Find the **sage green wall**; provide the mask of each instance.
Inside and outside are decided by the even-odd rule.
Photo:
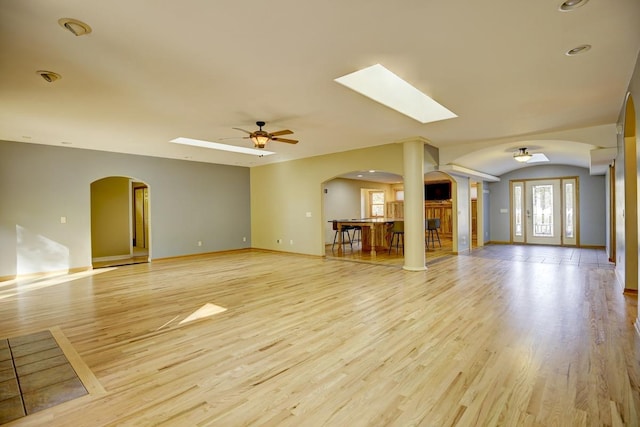
[[[86,267],[91,266],[91,223],[90,184],[96,180],[111,176],[130,177],[149,185],[150,254],[152,259],[251,247],[250,193],[249,168],[52,146],[0,141],[0,277]],[[60,216],[66,216],[66,224],[61,224]]]
[[[91,222],[92,244],[92,258],[120,256],[127,256],[131,254],[130,231],[131,194],[130,190],[131,184],[129,178],[121,177],[109,177],[91,183]]]
[[[326,155],[251,168],[251,212],[252,246],[256,248],[315,255],[324,255],[325,229],[325,221],[331,218],[324,218],[322,185],[325,182],[347,172],[358,170],[380,170],[402,175],[403,167],[402,144],[387,144],[387,145]],[[276,243],[278,239],[282,240],[281,244]]]

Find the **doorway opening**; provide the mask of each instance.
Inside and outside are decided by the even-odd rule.
[[[150,262],[149,191],[147,184],[129,177],[106,177],[91,183],[91,229],[92,263],[94,268]]]
[[[579,242],[578,229],[579,209],[577,201],[578,185],[578,177],[533,180],[511,181],[511,241],[516,243],[573,246],[577,246]]]

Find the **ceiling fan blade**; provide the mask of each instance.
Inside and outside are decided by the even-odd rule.
[[[286,135],[293,134],[293,131],[286,129],[288,130],[283,130],[275,132],[270,133],[271,136],[275,136]]]
[[[215,141],[219,141],[233,139],[248,139],[251,137],[247,136],[236,136],[234,137],[227,137],[215,138]]]
[[[252,132],[239,128],[235,128],[235,127],[231,129],[239,130],[246,133],[250,135],[252,134]]]
[[[287,143],[292,144],[297,144],[298,142],[298,140],[296,140],[288,139],[275,137],[271,139],[274,141],[275,141]]]

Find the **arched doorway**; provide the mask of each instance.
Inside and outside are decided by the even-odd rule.
[[[425,184],[425,219],[428,223],[432,220],[436,220],[437,230],[427,234],[428,240],[428,245],[426,251],[426,260],[428,264],[444,256],[453,254],[454,250],[454,241],[457,233],[456,226],[456,217],[453,213],[457,211],[456,206],[456,181],[447,174],[439,171],[433,171],[425,174],[424,180]],[[433,233],[438,238],[434,242]]]
[[[404,219],[404,182],[402,176],[378,171],[353,171],[330,179],[322,183],[323,201],[325,256],[335,258],[372,262],[402,266],[404,261],[402,242],[396,247],[397,239],[391,246],[392,222]],[[436,171],[425,174],[425,219],[435,219],[438,223],[437,229],[430,232],[426,230],[428,221],[425,221],[425,256],[427,264],[437,261],[443,257],[452,255],[457,249],[456,243],[458,220],[454,214],[458,208],[456,199],[458,183],[448,174]],[[377,244],[375,257],[370,256],[369,249],[366,242],[364,252],[361,234],[352,232],[351,243],[346,234],[340,235],[334,226],[333,220],[344,219],[381,217],[389,221],[383,235],[376,237]],[[341,241],[342,249],[338,250]]]
[[[389,252],[389,244],[391,219],[402,219],[402,209],[397,208],[403,202],[403,177],[397,174],[380,171],[369,170],[348,172],[332,178],[322,183],[325,255],[329,257],[387,264],[397,264],[401,266],[403,262],[402,248]],[[340,234],[335,228],[335,220],[345,220],[374,219],[382,221],[390,220],[387,228],[377,223],[375,227],[376,236],[374,240],[375,254],[371,256],[370,239],[370,228],[362,232],[362,227],[350,230],[349,236],[345,233]]]
[[[150,260],[149,189],[146,183],[130,177],[113,176],[100,179],[91,183],[91,220],[92,264],[94,268],[147,262]]]

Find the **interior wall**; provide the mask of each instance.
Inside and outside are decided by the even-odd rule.
[[[153,192],[150,202],[152,236],[151,253],[154,258],[160,258],[251,247],[251,233],[250,176],[248,168],[61,147],[0,141],[0,198],[2,205],[0,212],[0,277],[11,277],[22,274],[91,267],[91,228],[90,183],[108,176],[130,176],[147,183]],[[67,222],[62,224],[60,219],[63,215]],[[18,265],[26,266],[19,271]]]
[[[324,202],[323,183],[346,172],[357,170],[381,170],[402,175],[403,167],[403,153],[401,144],[388,144],[380,146],[273,164],[251,168],[251,226],[253,233],[252,246],[256,248],[323,256],[325,245],[326,221],[332,218],[324,218]],[[276,243],[280,239],[282,243]]]
[[[488,183],[490,202],[490,242],[510,242],[510,196],[509,189],[510,181],[514,179],[532,179],[553,178],[579,176],[579,190],[578,194],[580,211],[580,246],[588,246],[605,247],[606,231],[607,224],[605,214],[605,180],[603,175],[591,176],[588,169],[571,166],[545,165],[541,166],[531,166],[515,170],[502,176],[499,182]]]
[[[131,255],[130,232],[130,215],[131,211],[130,194],[130,179],[125,177],[108,177],[91,183],[91,214],[92,258],[118,257]]]
[[[452,198],[452,209],[453,231],[452,235],[454,239],[453,246],[453,251],[459,253],[468,252],[471,248],[471,234],[470,211],[470,189],[471,183],[469,178],[452,175],[452,179],[456,181],[456,185],[452,185],[452,191],[455,191],[456,196]]]
[[[640,206],[638,177],[640,173],[640,155],[638,151],[640,145],[636,125],[640,122],[639,109],[634,107],[631,112],[629,100],[640,100],[640,54],[636,59],[636,65],[629,85],[628,92],[624,100],[617,125],[623,131],[618,133],[618,152],[615,161],[615,210],[612,214],[615,218],[616,254],[616,273],[619,281],[626,290],[637,291],[640,274],[640,265],[638,261],[638,243],[640,239]],[[632,205],[636,216],[634,224],[629,223],[628,209]],[[629,156],[633,156],[633,162],[628,161]],[[630,162],[634,168],[628,171]],[[636,187],[631,191],[630,186]]]
[[[482,193],[483,203],[483,218],[484,236],[484,240],[485,244],[490,241],[491,229],[491,219],[490,215],[491,211],[491,202],[489,186],[489,182],[483,182],[483,189]]]

